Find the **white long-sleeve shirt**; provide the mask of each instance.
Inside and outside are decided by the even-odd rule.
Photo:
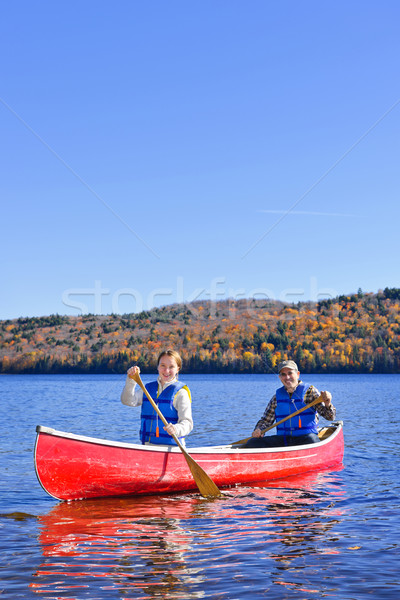
[[[187,391],[185,388],[181,388],[176,394],[173,400],[173,405],[178,414],[178,421],[175,425],[175,430],[177,438],[186,436],[193,430],[193,420],[192,415],[191,400]],[[133,379],[127,376],[121,396],[121,402],[125,405],[133,407],[141,406],[143,401],[143,392]],[[176,383],[176,378],[163,386],[158,376],[158,389],[157,396],[172,383]]]

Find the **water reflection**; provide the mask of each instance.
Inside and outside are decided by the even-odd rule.
[[[334,474],[317,473],[304,475],[261,485],[230,490],[220,499],[208,501],[195,494],[182,496],[114,498],[57,504],[48,514],[39,517],[43,561],[30,588],[40,594],[52,594],[58,598],[106,598],[111,590],[125,598],[154,598],[189,599],[208,597],[212,586],[217,597],[226,585],[241,586],[247,577],[255,581],[265,567],[265,561],[269,561],[270,585],[298,585],[293,578],[293,565],[300,557],[326,553],[324,542],[341,515],[337,501],[341,495],[334,483]],[[224,597],[231,597],[225,588]]]
[[[190,569],[184,562],[185,553],[189,550],[192,539],[190,532],[182,525],[201,502],[197,496],[172,497],[117,498],[57,504],[47,515],[39,517],[41,532],[39,538],[42,547],[43,557],[47,558],[35,575],[39,578],[45,578],[45,590],[41,584],[34,584],[35,591],[42,593],[51,589],[50,578],[55,577],[53,592],[94,585],[89,580],[97,578],[97,586],[104,591],[111,588],[118,589],[121,593],[129,588],[139,590],[149,598],[159,596],[160,588],[172,598],[199,598],[203,594],[191,593],[185,586],[198,580],[197,569]],[[179,595],[173,593],[175,586],[179,586]]]

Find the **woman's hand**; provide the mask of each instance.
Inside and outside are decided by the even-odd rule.
[[[168,423],[167,426],[164,427],[164,429],[170,436],[176,435],[175,430],[175,425],[171,423]]]
[[[140,373],[140,368],[137,366],[133,366],[128,369],[127,374],[130,377],[128,378],[134,379],[134,377],[137,373],[138,376]]]
[[[257,428],[253,431],[252,435],[253,436],[251,437],[258,438],[262,436],[262,431],[258,428]]]

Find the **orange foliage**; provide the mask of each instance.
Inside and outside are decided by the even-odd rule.
[[[159,308],[137,314],[101,316],[85,315],[79,317],[55,316],[0,322],[0,364],[2,372],[55,372],[65,369],[99,372],[111,370],[123,373],[132,362],[139,362],[143,371],[155,371],[155,357],[164,347],[175,347],[181,352],[185,368],[195,372],[205,370],[219,372],[268,372],[275,369],[280,360],[290,358],[296,360],[301,370],[328,372],[400,372],[400,290],[390,290],[386,293],[366,294],[339,297],[333,300],[291,305],[276,301],[233,300],[214,303],[205,302]]]

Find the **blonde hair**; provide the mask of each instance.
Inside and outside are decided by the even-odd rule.
[[[182,360],[180,355],[177,351],[169,349],[167,350],[163,350],[159,355],[157,361],[157,366],[159,365],[160,361],[163,356],[168,356],[174,359],[177,365],[179,370],[181,370],[182,366]]]

